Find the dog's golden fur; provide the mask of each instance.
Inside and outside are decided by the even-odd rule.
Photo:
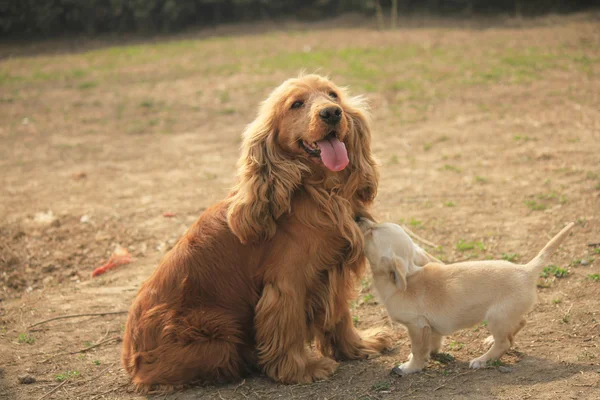
[[[370,150],[370,128],[363,102],[323,77],[308,75],[286,81],[273,91],[262,105],[257,118],[244,132],[241,157],[238,166],[239,182],[226,199],[205,211],[168,254],[139,292],[130,310],[124,336],[122,359],[124,367],[140,390],[147,390],[155,385],[172,386],[196,381],[217,382],[236,380],[258,367],[273,379],[285,383],[305,383],[327,378],[336,368],[337,360],[362,358],[384,350],[391,342],[383,330],[361,335],[353,326],[348,303],[353,295],[356,280],[364,270],[363,237],[354,220],[356,216],[369,216],[368,208],[377,191],[378,172]],[[315,142],[333,134],[345,144],[350,162],[342,171],[334,172],[300,146],[300,141]],[[334,131],[318,117],[324,107],[339,109],[342,117]],[[305,345],[315,339],[321,356],[311,353]]]
[[[481,368],[489,361],[499,359],[513,344],[514,337],[525,325],[524,314],[531,310],[536,301],[536,284],[539,273],[550,257],[566,237],[573,224],[569,224],[547,244],[533,260],[523,266],[500,260],[475,261],[443,265],[431,261],[423,267],[411,265],[405,261],[411,248],[406,239],[410,240],[398,225],[389,223],[377,224],[362,218],[358,223],[365,234],[365,253],[372,268],[374,286],[381,297],[391,319],[407,327],[412,347],[410,360],[393,370],[400,375],[417,372],[423,369],[430,354],[438,351],[442,345],[443,337],[457,330],[471,327],[486,319],[492,337],[486,341],[493,346],[485,354],[472,360],[470,364],[471,368]]]

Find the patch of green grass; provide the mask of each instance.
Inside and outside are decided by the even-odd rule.
[[[35,338],[26,333],[20,333],[18,336],[18,343],[22,343],[31,344],[35,343]]]
[[[557,299],[553,299],[552,302],[554,304],[561,304],[562,302],[562,298],[555,298]]]
[[[352,319],[354,326],[358,326],[358,325],[360,322],[359,317],[356,315],[355,314],[352,318]]]
[[[390,159],[389,164],[397,164],[399,163],[399,159],[397,155],[393,155]]]
[[[595,249],[594,247],[593,253],[596,254],[600,254],[600,247],[596,247]]]
[[[366,278],[362,278],[364,279],[361,279],[361,286],[363,290],[368,290],[370,288],[371,284],[371,283],[370,279]]]
[[[461,350],[464,346],[465,345],[461,343],[453,340],[453,341],[448,344],[448,347],[452,350]]]
[[[82,90],[85,90],[94,88],[98,86],[98,84],[97,82],[89,81],[85,81],[87,82],[83,82],[78,85],[78,88]]]
[[[546,278],[553,276],[557,278],[563,278],[569,275],[569,271],[566,269],[555,265],[552,265],[545,267],[540,274],[541,277]]]
[[[235,113],[236,111],[236,109],[232,107],[228,107],[217,110],[217,113],[223,115],[231,115]]]
[[[93,346],[93,342],[89,341],[85,341],[84,343],[84,347],[89,347]]]
[[[600,174],[592,171],[588,171],[586,174],[586,179],[591,180],[596,180],[600,179]]]
[[[454,207],[457,205],[452,201],[447,201],[442,204],[446,207]]]
[[[140,108],[151,109],[155,107],[155,103],[153,100],[149,99],[145,99],[139,103],[139,106]]]
[[[100,360],[95,360],[91,362],[93,363],[93,364],[97,366],[101,365],[101,364]]]
[[[368,294],[363,297],[363,302],[366,303],[371,302],[369,301],[373,300],[374,296],[372,294]]]
[[[229,92],[225,90],[218,92],[218,96],[219,100],[221,103],[225,103],[229,102],[231,98]]]
[[[474,180],[475,183],[484,184],[488,183],[488,179],[484,177],[480,176],[476,176],[475,175]]]
[[[434,354],[432,358],[436,361],[437,361],[443,364],[447,364],[455,361],[455,357],[448,353],[439,352],[439,353]]]
[[[541,200],[550,200],[557,199],[559,194],[553,191],[552,192],[546,193],[542,193],[537,195],[537,198]]]
[[[443,168],[445,170],[454,172],[459,173],[463,171],[459,168],[455,166],[449,164],[445,164]]]
[[[539,203],[534,200],[527,200],[526,199],[525,204],[530,210],[535,211],[539,211],[544,210],[548,207],[543,203]]]
[[[486,364],[487,367],[497,367],[504,366],[505,364],[499,360],[489,360]]]
[[[537,138],[531,137],[527,135],[516,135],[512,138],[516,141],[528,142],[529,141],[537,141]]]
[[[65,380],[70,378],[79,376],[81,374],[77,371],[72,371],[68,370],[68,371],[56,375],[55,378],[56,381],[61,382]]]
[[[600,274],[588,274],[587,277],[588,279],[596,282],[600,281]]]
[[[502,253],[501,259],[511,262],[514,262],[519,259],[520,255],[517,253]]]
[[[414,218],[411,218],[410,222],[409,220],[409,225],[415,228],[422,226],[422,221],[418,220]]]
[[[433,145],[431,144],[433,143],[425,143],[423,146],[424,151],[427,151],[431,149]]]
[[[468,241],[461,239],[460,239],[456,246],[456,249],[463,252],[466,251],[476,249],[476,248],[480,250],[485,250],[485,247],[482,241]]]
[[[391,383],[388,381],[381,381],[375,383],[371,386],[371,390],[379,392],[380,391],[386,391],[390,389]]]

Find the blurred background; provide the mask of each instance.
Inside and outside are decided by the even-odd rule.
[[[190,28],[213,27],[220,24],[288,18],[309,21],[332,18],[345,13],[359,13],[366,16],[377,16],[381,27],[385,26],[382,16],[387,12],[391,17],[392,27],[398,15],[407,16],[422,14],[448,17],[482,15],[534,16],[549,13],[576,12],[599,4],[597,0],[395,0],[84,0],[1,0],[0,5],[0,33],[15,37],[23,37],[57,35],[71,33],[91,34],[113,32],[175,32]]]
[[[165,254],[206,208],[224,198],[235,183],[235,168],[244,127],[255,118],[259,103],[281,82],[304,71],[327,75],[337,84],[367,98],[372,114],[372,149],[380,164],[381,178],[373,212],[381,220],[398,222],[427,241],[418,243],[443,261],[493,258],[526,263],[569,220],[577,226],[538,279],[539,302],[518,337],[516,346],[498,363],[476,373],[468,368],[468,360],[482,354],[485,324],[456,333],[447,339],[443,358],[431,362],[426,373],[395,379],[388,374],[391,367],[409,357],[409,341],[402,329],[394,328],[397,349],[373,360],[342,363],[332,379],[311,385],[281,386],[257,375],[231,385],[192,388],[160,399],[430,399],[435,397],[470,399],[599,399],[600,355],[600,121],[600,14],[597,1],[526,0],[433,0],[429,1],[289,0],[0,0],[0,399],[138,399],[121,367],[119,341],[131,299]],[[387,322],[367,274],[358,284],[358,297],[351,304],[355,324],[360,330]],[[92,279],[91,273],[115,254],[130,254],[129,262]],[[122,313],[60,320],[30,328],[34,322],[58,316],[105,312]]]

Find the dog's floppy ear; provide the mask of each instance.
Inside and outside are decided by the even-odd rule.
[[[402,291],[406,291],[407,287],[406,276],[406,269],[401,259],[393,254],[392,248],[388,248],[384,253],[381,258],[381,263],[388,268],[390,275],[390,279],[395,283],[396,287]]]
[[[347,167],[351,173],[345,188],[364,206],[368,206],[374,199],[377,193],[379,174],[377,164],[371,152],[371,135],[370,118],[366,101],[362,96],[351,97],[346,93],[347,98],[344,105],[344,111],[349,117],[349,129],[351,133],[347,144],[350,157],[350,165]]]
[[[284,156],[276,141],[276,118],[277,100],[282,89],[278,87],[261,106],[258,116],[246,129],[243,135],[242,153],[238,162],[238,183],[228,201],[227,221],[230,228],[240,241],[245,244],[270,239],[276,232],[276,221],[281,215],[290,210],[292,193],[300,183],[302,174],[306,168]]]

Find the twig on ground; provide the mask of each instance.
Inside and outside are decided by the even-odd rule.
[[[348,384],[349,386],[354,378],[354,377],[358,376],[364,373],[368,368],[367,366],[360,371],[355,374],[354,374],[350,377],[348,381]]]
[[[116,340],[121,340],[121,336],[116,336],[109,338],[99,342],[98,343],[88,347],[78,350],[70,352],[58,353],[40,362],[44,363],[54,358],[55,357],[62,355],[69,355],[81,353],[84,353],[92,349],[100,346],[103,344]]]
[[[236,386],[233,392],[234,393],[242,386],[245,384],[246,380],[244,379],[241,383]]]
[[[114,363],[111,363],[110,365],[100,372],[100,373],[93,377],[89,379],[86,383],[87,383],[91,382],[95,380],[105,373],[106,371],[114,366]]]
[[[110,330],[110,329],[108,326],[105,334],[98,342],[100,342],[106,339],[106,337],[107,337]]]
[[[45,394],[38,399],[39,400],[41,400],[47,397],[56,391],[64,385],[70,380],[68,378],[61,383]]]
[[[127,311],[117,311],[115,312],[90,313],[82,314],[75,314],[56,317],[41,321],[38,322],[31,325],[27,328],[28,330],[36,326],[47,323],[53,321],[63,319],[82,317],[89,316],[98,316],[111,315],[126,314],[129,312]]]
[[[417,235],[405,226],[402,226],[402,227],[410,236],[426,245],[431,247],[434,248],[438,248],[439,246],[425,239],[424,239]]]
[[[597,243],[588,243],[587,246],[592,247],[600,247],[600,242],[595,242]]]
[[[98,394],[91,398],[90,399],[90,400],[94,400],[101,397],[105,395],[116,391],[128,385],[128,383],[124,383],[126,384],[122,384],[109,390]]]

